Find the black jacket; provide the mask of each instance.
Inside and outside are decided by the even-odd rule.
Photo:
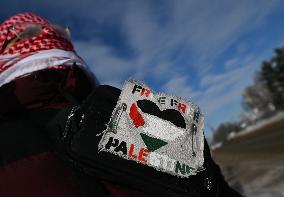
[[[98,143],[101,137],[97,135],[102,132],[107,124],[120,93],[120,90],[109,86],[99,86],[95,90],[86,100],[81,106],[76,106],[60,110],[44,109],[28,111],[24,111],[19,114],[15,114],[1,117],[0,122],[0,161],[2,166],[14,161],[23,159],[46,152],[55,151],[64,162],[62,169],[71,169],[72,177],[67,179],[68,183],[66,187],[73,188],[65,193],[67,197],[72,192],[75,197],[77,188],[82,196],[147,196],[204,196],[235,197],[242,196],[230,188],[224,179],[219,168],[212,159],[207,142],[205,143],[204,152],[205,161],[204,164],[205,170],[187,179],[175,177],[138,164],[137,163],[114,157],[107,153],[102,153],[98,154]]]
[[[85,173],[95,178],[120,184],[126,187],[141,191],[151,196],[208,196],[231,197],[242,196],[229,187],[224,178],[218,166],[213,160],[211,156],[209,147],[205,139],[204,156],[204,166],[205,170],[189,178],[178,178],[128,160],[122,159],[105,152],[98,153],[98,146],[101,136],[101,132],[105,129],[114,108],[116,104],[121,91],[110,86],[98,86],[95,90],[86,100],[81,106],[76,106],[71,109],[64,110],[57,115],[49,125],[49,130],[51,131],[51,135],[58,146],[58,150],[61,150],[66,162],[70,164],[73,168]]]

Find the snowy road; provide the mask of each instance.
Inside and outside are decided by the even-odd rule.
[[[278,117],[264,123],[252,129],[248,130],[225,143],[220,147],[213,149],[213,156],[217,163],[219,163],[222,168],[224,175],[231,185],[247,196],[252,197],[280,197],[284,196],[284,116],[283,114]]]

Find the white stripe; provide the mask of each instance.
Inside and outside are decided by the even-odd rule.
[[[143,113],[143,117],[145,120],[146,125],[142,127],[142,128],[144,132],[151,135],[152,136],[170,142],[168,141],[173,141],[177,138],[185,134],[185,130],[176,126],[170,122],[149,114]]]
[[[84,61],[77,55],[74,52],[70,51],[66,51],[58,49],[53,49],[49,50],[46,50],[37,52],[34,54],[22,59],[6,70],[2,73],[0,75],[0,87],[5,84],[9,83],[10,82],[16,78],[30,73],[36,71],[46,69],[46,68],[60,65],[69,66],[73,65],[75,61],[77,65],[83,67],[87,70],[88,70],[86,65]],[[6,60],[15,57],[15,55],[3,55],[5,56],[0,56],[0,61]],[[65,58],[62,60],[58,58],[60,58]]]

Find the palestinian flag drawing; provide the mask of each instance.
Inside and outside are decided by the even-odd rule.
[[[113,112],[107,128],[99,144],[99,149],[136,162],[142,163],[157,170],[181,177],[188,177],[195,174],[202,169],[204,160],[203,155],[203,149],[204,137],[203,132],[204,118],[200,111],[199,107],[188,101],[182,99],[175,96],[162,93],[156,93],[143,83],[135,80],[127,80],[123,88],[119,100],[116,107]]]

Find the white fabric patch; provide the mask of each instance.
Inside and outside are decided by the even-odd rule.
[[[141,82],[133,80],[127,80],[124,85],[120,96],[104,134],[99,144],[99,150],[109,152],[123,158],[147,165],[161,171],[180,177],[188,177],[195,174],[203,169],[204,158],[203,154],[204,144],[204,136],[203,132],[204,126],[204,117],[201,113],[199,107],[190,102],[177,97],[176,96],[153,92],[148,86]]]

